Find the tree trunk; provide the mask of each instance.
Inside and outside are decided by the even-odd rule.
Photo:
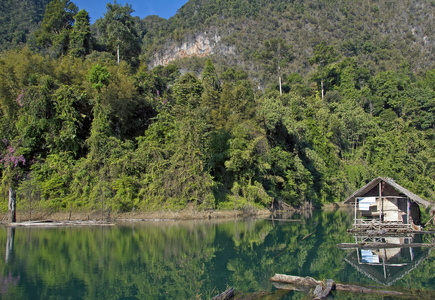
[[[120,62],[120,58],[119,49],[119,45],[117,45],[117,63],[119,66]]]
[[[321,91],[322,101],[324,97],[324,89],[323,80],[321,80]]]
[[[120,43],[119,34],[118,32],[117,43],[116,42],[117,46],[117,63],[119,67],[120,61],[120,52],[119,54],[120,50],[120,45],[119,47]]]
[[[9,223],[13,223],[16,222],[16,193],[13,189],[12,187],[10,188],[9,189],[9,193],[8,210],[9,214],[8,215],[8,219]]]

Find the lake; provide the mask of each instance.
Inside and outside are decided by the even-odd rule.
[[[380,252],[350,249],[344,250],[335,246],[339,243],[355,242],[355,238],[346,231],[352,225],[352,213],[346,210],[328,211],[318,210],[306,215],[292,215],[293,221],[248,220],[158,221],[140,222],[101,227],[11,228],[1,227],[0,232],[0,299],[208,299],[231,287],[245,294],[262,291],[274,293],[269,299],[306,299],[306,293],[293,291],[279,294],[268,279],[276,273],[313,277],[320,280],[331,278],[338,282],[347,282],[371,285],[383,285],[410,290],[430,291],[435,290],[434,255],[428,248],[409,248]],[[353,297],[337,293],[336,299]],[[379,299],[371,295],[370,299]]]

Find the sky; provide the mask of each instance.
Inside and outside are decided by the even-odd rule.
[[[130,1],[117,0],[116,2],[120,5],[124,6],[127,3],[132,6],[132,9],[136,11],[132,13],[132,16],[139,16],[141,19],[149,15],[157,15],[163,18],[167,19],[171,17],[176,13],[178,9],[182,7],[188,0],[128,0]],[[89,13],[91,19],[91,23],[93,23],[98,19],[102,17],[106,11],[106,3],[113,3],[113,0],[71,0],[77,7],[78,5],[79,10],[84,9]]]

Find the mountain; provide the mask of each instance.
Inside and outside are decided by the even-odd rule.
[[[38,27],[43,18],[45,7],[51,0],[2,0],[0,3],[0,50],[3,50],[15,47],[27,43],[31,33]]]
[[[372,73],[399,68],[405,62],[414,70],[425,69],[433,66],[435,58],[431,53],[435,50],[434,17],[434,2],[427,0],[401,1],[341,0],[337,1],[319,0],[256,0],[252,1],[244,0],[189,0],[172,18],[165,20],[152,15],[142,20],[144,47],[150,67],[185,58],[212,55],[213,61],[229,65],[236,65],[248,71],[262,83],[267,82],[271,72],[262,73],[266,66],[264,58],[265,42],[274,39],[282,39],[292,47],[292,60],[283,67],[283,72],[289,74],[294,72],[308,74],[313,68],[306,62],[313,54],[313,47],[323,41],[334,48],[342,57],[355,57],[360,65],[365,65]]]

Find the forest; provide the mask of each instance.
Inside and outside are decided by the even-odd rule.
[[[387,43],[385,37],[366,35],[356,51],[349,51],[352,41],[343,34],[341,45],[321,34],[303,50],[284,36],[264,35],[259,47],[242,49],[241,43],[237,48],[243,55],[227,61],[222,57],[191,58],[152,68],[147,67],[151,51],[164,45],[162,37],[186,36],[198,21],[207,24],[219,19],[219,11],[203,10],[196,21],[188,8],[202,1],[189,1],[172,19],[164,20],[152,15],[142,20],[131,16],[133,7],[108,2],[106,15],[91,25],[88,13],[69,0],[53,0],[46,5],[43,17],[34,30],[18,40],[11,39],[0,55],[0,155],[2,210],[6,209],[8,189],[16,190],[19,206],[49,209],[100,209],[118,211],[193,208],[198,210],[270,207],[275,200],[294,206],[342,201],[356,189],[377,176],[391,177],[401,185],[428,200],[435,201],[435,172],[434,133],[435,119],[435,71],[432,61],[406,55],[410,49]],[[252,12],[274,6],[286,14],[299,12],[276,1],[254,1],[257,6],[247,11],[231,10],[227,23],[236,18],[251,22],[260,15]],[[223,6],[245,1],[206,1]],[[232,36],[243,42],[241,30]],[[299,8],[305,15],[310,7],[308,0],[305,9]],[[343,1],[342,14],[351,1]],[[251,56],[251,67],[246,67]]]

